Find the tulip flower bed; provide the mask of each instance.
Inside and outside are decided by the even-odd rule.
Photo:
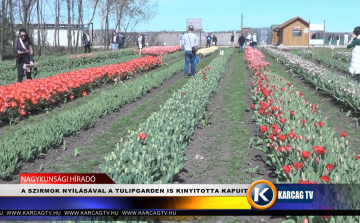
[[[215,58],[202,72],[198,72],[182,89],[174,93],[172,98],[165,102],[160,111],[152,115],[134,131],[130,131],[125,142],[117,146],[114,151],[109,154],[105,157],[106,163],[102,168],[103,172],[107,173],[116,183],[123,184],[138,184],[171,183],[174,177],[183,168],[186,157],[184,151],[189,142],[189,138],[193,133],[199,121],[205,114],[207,105],[210,101],[210,97],[216,92],[218,85],[233,51],[231,50],[226,50],[223,58]]]
[[[203,48],[198,50],[197,53],[200,57],[205,57],[212,54],[213,53],[218,51],[218,47],[216,46],[212,46],[208,48]]]
[[[327,67],[332,68],[336,68],[345,73],[349,73],[348,72],[349,63],[345,63],[345,62],[330,58],[324,57],[320,55],[315,53],[314,56],[315,61],[316,61],[319,63],[324,63]],[[308,50],[303,50],[296,54],[305,59],[311,59],[312,57],[312,52]]]
[[[122,50],[118,51],[102,52],[98,52],[87,54],[82,54],[67,56],[58,56],[42,57],[34,60],[37,64],[39,71],[44,72],[58,72],[61,70],[72,68],[77,68],[83,66],[102,62],[109,61],[127,56],[133,55],[133,50]],[[4,65],[0,66],[0,85],[4,85],[18,81],[17,80],[17,72],[15,68],[15,60],[12,64],[8,65]]]
[[[327,71],[323,68],[318,66],[313,63],[293,54],[276,50],[269,48],[263,48],[264,52],[274,58],[279,62],[284,65],[293,73],[300,75],[317,88],[325,92],[333,97],[337,100],[350,107],[356,112],[360,111],[360,84],[353,80],[348,76],[343,76]]]
[[[136,73],[143,70],[147,70],[162,65],[161,59],[149,56],[140,58],[124,63],[93,68],[83,69],[61,74],[47,78],[42,78],[24,82],[12,84],[5,86],[0,86],[0,120],[7,118],[12,118],[25,115],[30,111],[37,109],[43,109],[50,106],[55,103],[64,102],[69,99],[77,97],[85,96],[96,87],[107,82],[113,82],[114,77],[122,79],[135,74]]]
[[[153,46],[155,47],[150,47],[142,49],[141,52],[143,54],[147,55],[158,56],[160,55],[173,53],[181,50],[181,46]],[[139,54],[139,50],[138,51],[137,49],[136,54]]]
[[[68,110],[59,113],[43,121],[20,127],[15,131],[8,134],[5,133],[0,140],[0,177],[3,179],[15,172],[19,161],[31,161],[44,151],[52,148],[58,145],[62,142],[63,138],[75,134],[81,130],[92,126],[96,122],[98,118],[109,112],[118,110],[120,106],[129,103],[146,94],[148,91],[161,85],[165,79],[167,79],[184,69],[183,61],[181,60],[160,71],[155,70],[153,74],[148,75],[126,82],[119,87],[117,84],[112,88],[102,92],[98,95],[86,103]]]
[[[349,63],[351,59],[352,52],[340,51],[336,51],[334,57],[337,60]]]
[[[249,63],[249,67],[252,72],[252,85],[251,96],[256,104],[250,105],[254,112],[254,118],[259,126],[262,138],[257,141],[263,142],[264,151],[270,159],[267,163],[276,168],[277,179],[275,183],[326,184],[358,184],[360,180],[358,173],[360,169],[360,155],[351,154],[348,144],[346,131],[337,136],[331,128],[327,128],[327,124],[326,120],[318,111],[318,107],[304,99],[305,95],[294,88],[292,84],[268,70],[266,68],[269,64],[264,61],[264,57],[261,52],[248,47],[245,54],[245,60]],[[323,218],[329,218],[327,222],[334,222],[339,219],[341,223],[344,216],[333,217],[327,216]],[[308,222],[322,222],[321,216],[316,217],[307,217]],[[342,191],[340,197],[346,194],[357,194],[357,192],[349,191]],[[291,217],[299,222],[303,222],[304,216]],[[359,205],[359,200],[351,204],[353,208]],[[359,220],[357,216],[351,220]]]

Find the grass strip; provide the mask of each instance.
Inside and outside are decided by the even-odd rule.
[[[135,130],[129,132],[124,143],[117,145],[115,149],[105,157],[106,163],[102,168],[103,172],[107,173],[115,182],[125,184],[170,183],[183,167],[186,159],[184,151],[188,144],[189,138],[193,133],[200,119],[204,116],[207,104],[209,103],[211,97],[216,91],[229,59],[232,55],[233,49],[226,49],[223,57],[214,59],[209,65],[210,69],[206,68],[206,77],[199,72],[181,89],[174,93],[170,99],[164,103],[159,112],[153,114]]]

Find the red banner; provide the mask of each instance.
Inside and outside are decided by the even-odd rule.
[[[113,180],[106,174],[102,174],[94,173],[96,174],[88,173],[90,174],[82,173],[21,173],[20,176],[20,184],[115,184]]]

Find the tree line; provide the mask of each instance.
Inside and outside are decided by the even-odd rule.
[[[77,53],[81,44],[81,38],[80,34],[84,26],[87,26],[93,22],[96,17],[100,24],[93,24],[95,29],[101,29],[101,39],[104,47],[108,48],[110,44],[110,38],[112,31],[121,29],[124,33],[133,32],[138,24],[150,21],[156,16],[158,3],[157,0],[21,0],[17,1],[7,0],[1,0],[0,11],[0,21],[1,25],[0,36],[0,61],[3,61],[7,51],[12,53],[16,34],[19,28],[25,28],[33,38],[37,56],[40,56],[45,53],[43,49],[48,46],[56,47],[60,47],[60,29],[66,27],[67,29],[67,54]],[[47,43],[47,24],[53,24],[53,44]]]

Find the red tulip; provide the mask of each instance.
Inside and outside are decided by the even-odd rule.
[[[274,129],[278,128],[277,124],[273,124],[271,125],[272,129]]]
[[[271,113],[269,110],[267,113],[266,111],[266,115],[269,115],[267,116],[271,115]]]
[[[286,145],[285,147],[286,151],[290,152],[291,150],[291,146],[290,145]]]
[[[285,141],[286,139],[286,135],[283,135],[283,134],[279,136],[279,140],[281,141]]]
[[[359,160],[360,159],[360,155],[358,155],[354,158],[357,160]]]
[[[321,128],[325,126],[325,123],[324,122],[320,122],[318,123]]]
[[[301,140],[302,136],[301,135],[297,135],[296,138],[297,140]]]
[[[85,91],[83,91],[82,94],[83,96],[87,96],[87,92]]]
[[[203,77],[205,81],[207,78],[206,76]]]
[[[288,136],[292,139],[297,135],[293,132],[289,132],[291,133],[288,133]]]
[[[74,95],[70,94],[69,98],[70,96],[70,99],[74,99]]]
[[[347,135],[347,133],[343,131],[340,132],[341,137],[344,137],[344,139]]]
[[[303,163],[301,163],[293,162],[293,164],[296,170],[297,169],[298,170],[302,168],[303,167]]]
[[[301,92],[299,93],[301,97],[304,95],[303,92]]]
[[[140,140],[145,140],[147,136],[145,133],[140,133],[142,134],[137,135]]]
[[[290,174],[292,167],[291,165],[286,165],[288,166],[283,166],[283,171],[286,175]]]
[[[260,110],[257,112],[261,115],[263,115],[264,111],[265,110]]]
[[[318,157],[315,158],[317,163],[318,165],[320,161],[320,158]]]
[[[264,133],[268,131],[268,128],[265,124],[264,126],[260,126],[260,130],[263,134]]]
[[[318,155],[322,155],[326,153],[327,151],[323,148],[325,147],[318,146],[314,146],[313,148],[314,152]]]
[[[307,121],[304,119],[302,119],[301,122],[304,126],[305,125]]]
[[[269,137],[270,140],[275,141],[276,139],[276,137],[272,134],[270,134]]]
[[[277,108],[273,106],[271,109],[272,111],[276,111]]]
[[[318,123],[314,122],[314,126],[317,127],[318,125]]]
[[[184,91],[181,93],[184,95],[187,93]]]
[[[333,165],[331,164],[327,164],[326,166],[326,170],[327,169],[330,171],[334,170],[333,169]]]
[[[283,87],[281,87],[281,91],[285,91],[285,88]]]
[[[283,153],[284,152],[286,151],[286,148],[282,146],[280,148],[279,146],[279,151]]]
[[[255,105],[253,103],[251,106],[252,111],[253,110],[255,110]]]
[[[319,178],[327,183],[329,183],[329,177],[327,176],[322,176]]]
[[[311,153],[307,151],[303,151],[302,154],[303,158],[306,160],[310,158],[311,154]]]
[[[290,115],[293,116],[295,115],[295,112],[294,111],[290,111]]]
[[[279,122],[280,121],[283,125],[286,121],[286,118],[280,118]]]

